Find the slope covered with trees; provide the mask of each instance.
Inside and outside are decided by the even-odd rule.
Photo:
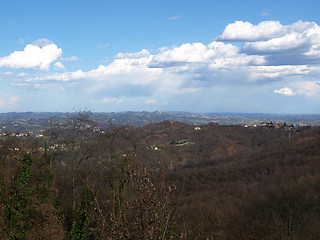
[[[147,125],[139,128],[130,126],[118,126],[111,123],[101,125],[95,121],[90,113],[81,112],[47,129],[43,138],[4,136],[0,140],[0,239],[7,239],[320,239],[320,233],[320,127],[285,128],[279,129],[268,127],[248,128],[241,126],[210,124],[196,126],[178,122],[166,121]]]

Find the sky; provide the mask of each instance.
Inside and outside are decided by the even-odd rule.
[[[27,0],[2,0],[0,4],[0,112],[57,112],[70,112],[84,110],[96,112],[145,111],[179,111],[213,113],[266,113],[289,114],[320,114],[320,5],[318,0],[278,0],[244,1],[186,0],[116,0],[63,0],[47,1]]]

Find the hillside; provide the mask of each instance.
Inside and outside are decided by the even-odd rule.
[[[148,158],[143,164],[162,162],[167,165],[169,178],[173,180],[182,192],[178,201],[183,223],[192,223],[188,230],[189,239],[211,237],[215,239],[316,239],[320,236],[319,227],[320,177],[320,128],[301,128],[290,131],[290,137],[287,130],[268,128],[246,128],[239,126],[225,126],[214,124],[202,125],[196,131],[194,126],[173,122],[163,122],[158,124],[148,125],[143,130],[145,137],[145,144],[153,146],[158,146],[157,150],[149,148],[143,152],[141,160]],[[173,139],[175,143],[180,140],[188,140],[188,144],[172,144]]]
[[[92,239],[121,239],[124,235],[128,239],[265,239],[319,239],[320,197],[320,127],[288,127],[276,128],[269,125],[258,127],[248,127],[237,125],[221,125],[214,123],[196,125],[173,121],[164,121],[136,127],[111,123],[97,125],[91,114],[81,114],[62,121],[57,125],[44,131],[42,137],[30,135],[21,137],[5,135],[0,138],[1,164],[0,213],[1,239],[20,232],[23,228],[11,228],[16,218],[23,223],[26,239],[32,239],[35,233],[45,235],[47,230],[57,239],[66,239],[77,234],[81,231]],[[28,204],[27,211],[12,210],[10,217],[5,209],[14,209],[21,199]],[[14,189],[25,189],[20,194]],[[54,230],[48,226],[55,226]]]

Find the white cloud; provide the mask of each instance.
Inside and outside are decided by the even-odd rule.
[[[305,95],[309,97],[318,96],[320,95],[320,82],[306,81],[302,82],[295,83],[295,87],[296,86],[298,90],[297,89],[298,94]]]
[[[183,18],[183,16],[181,13],[180,15],[169,17],[168,20],[171,21],[178,20]]]
[[[148,50],[144,49],[142,51],[134,53],[119,53],[113,58],[118,59],[139,59],[144,58],[150,56],[150,52],[149,54]]]
[[[105,98],[101,101],[104,103],[120,103],[123,101],[121,99],[115,98]]]
[[[251,75],[252,79],[256,80],[263,79],[277,80],[278,81],[282,79],[282,78],[289,77],[300,76],[309,75],[311,71],[312,72],[314,68],[312,68],[306,65],[293,66],[289,65],[283,65],[279,66],[258,66],[252,67],[251,71]]]
[[[304,52],[304,48],[308,47],[304,45],[308,39],[304,37],[301,33],[293,32],[294,33],[289,33],[281,37],[271,39],[267,41],[252,42],[248,42],[244,44],[243,49],[244,51],[249,53],[252,54],[270,54],[277,53],[277,52],[284,53],[282,52],[288,53],[288,50],[290,50],[294,49],[295,51]]]
[[[20,73],[16,75],[19,77],[23,77],[27,76],[27,74],[23,72]]]
[[[64,65],[60,62],[56,62],[54,65],[56,70],[65,70],[66,69]]]
[[[154,99],[150,99],[144,102],[147,104],[155,104],[157,101]]]
[[[46,45],[41,47],[34,45],[30,44],[25,47],[24,51],[16,51],[12,53],[8,56],[2,57],[0,59],[0,67],[4,68],[31,69],[38,70],[36,69],[43,70],[49,70],[50,64],[56,60],[61,56],[62,50],[58,48],[55,44]]]
[[[287,85],[298,78],[320,79],[320,68],[315,64],[320,58],[316,53],[320,50],[319,27],[316,23],[298,22],[284,27],[278,22],[270,21],[261,23],[255,26],[250,23],[238,22],[228,25],[222,35],[218,38],[222,41],[214,41],[208,44],[200,43],[186,43],[173,48],[164,47],[151,54],[146,48],[138,52],[117,54],[114,59],[107,65],[100,65],[95,69],[85,72],[81,70],[21,79],[14,84],[25,87],[42,88],[50,87],[57,82],[63,82],[65,87],[76,86],[89,93],[96,94],[106,103],[115,103],[124,96],[143,96],[152,100],[166,94],[178,95],[187,94],[197,94],[202,91],[217,86],[229,86],[251,84],[259,85],[285,81]],[[297,94],[316,94],[306,87],[289,85],[289,87],[274,90],[274,93],[290,96]],[[233,44],[222,42],[227,38],[235,40],[247,40],[242,48]],[[318,89],[317,84],[312,87]],[[229,29],[234,29],[233,34]]]
[[[264,58],[259,56],[249,56],[245,54],[241,54],[239,48],[231,44],[225,44],[221,42],[215,42],[215,41],[207,45],[200,43],[187,43],[175,48],[164,51],[154,56],[153,60],[150,64],[150,66],[155,67],[173,67],[181,65],[186,65],[186,63],[202,63],[207,64],[212,68],[218,68],[231,66],[250,65],[259,65],[264,63]]]
[[[75,72],[56,73],[52,75],[26,79],[15,84],[24,86],[27,84],[39,88],[40,85],[49,87],[55,81],[81,85],[85,86],[85,91],[106,93],[111,96],[142,95],[152,94],[152,92],[179,94],[194,93],[206,88],[217,84],[221,85],[225,85],[237,83],[241,84],[282,77],[307,73],[307,67],[285,66],[259,66],[265,62],[263,56],[248,55],[241,53],[239,47],[219,42],[213,42],[207,45],[201,43],[185,44],[174,48],[161,51],[157,54],[150,54],[146,49],[136,53],[121,53],[108,66],[101,65],[96,69],[86,72],[79,70]]]
[[[255,41],[268,40],[273,38],[282,36],[284,35],[284,31],[279,21],[264,21],[255,26],[249,22],[237,21],[228,25],[227,25],[222,34],[218,36],[217,40],[222,41]]]
[[[278,90],[274,90],[274,93],[281,94],[287,96],[304,95],[308,97],[311,97],[320,96],[320,82],[314,81],[302,81],[298,82],[294,82],[290,84],[293,87],[286,87]],[[295,90],[291,89],[294,88]]]
[[[5,72],[2,74],[9,76],[7,75],[12,75],[14,73],[12,72]]]
[[[97,68],[87,72],[80,70],[73,72],[58,73],[50,75],[28,78],[20,81],[16,81],[15,85],[26,87],[25,83],[30,87],[34,87],[38,84],[49,87],[56,82],[65,82],[73,85],[84,86],[84,90],[88,92],[100,92],[114,97],[128,95],[141,95],[143,91],[144,93],[149,92],[153,87],[155,90],[155,84],[162,86],[161,82],[158,82],[162,71],[161,69],[149,68],[148,64],[152,59],[151,55],[147,56],[146,52],[142,50],[141,54],[137,53],[128,54],[129,58],[116,59],[107,66],[101,65]],[[142,53],[147,57],[140,57]],[[138,58],[132,58],[135,54]]]
[[[272,91],[275,93],[280,94],[286,96],[294,96],[298,93],[294,92],[291,88],[283,88],[281,89]]]
[[[244,45],[242,47],[241,52],[250,55],[257,55],[264,56],[267,65],[293,65],[316,64],[320,64],[320,28],[315,22],[305,22],[299,21],[290,25],[282,26],[278,21],[268,21],[262,22],[257,25],[253,25],[248,22],[237,21],[237,22],[228,25],[223,32],[217,39],[221,41],[243,41]]]

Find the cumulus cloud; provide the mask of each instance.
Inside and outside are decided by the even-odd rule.
[[[237,22],[228,25],[223,32],[217,39],[220,41],[237,41],[244,42],[241,52],[249,55],[264,56],[267,65],[293,65],[316,64],[320,64],[320,28],[316,23],[299,21],[290,25],[283,26],[277,21],[265,21],[255,25],[248,22],[237,21]]]
[[[54,65],[56,70],[65,70],[66,69],[64,65],[60,62],[56,62]]]
[[[49,87],[55,82],[62,82],[79,85],[84,84],[86,85],[85,90],[91,92],[96,91],[113,96],[115,94],[122,95],[131,94],[140,95],[142,92],[147,93],[155,87],[151,84],[155,84],[158,79],[159,81],[159,75],[163,71],[160,69],[156,69],[148,68],[148,63],[152,60],[152,56],[143,50],[139,53],[128,54],[129,58],[122,58],[116,59],[107,66],[101,65],[97,68],[87,72],[80,70],[73,72],[58,73],[50,75],[25,79],[16,82],[16,85],[24,86],[24,87],[28,86],[45,85]],[[143,53],[146,57],[140,57]],[[132,58],[135,54],[138,58]]]
[[[301,81],[299,82],[294,82],[290,84],[293,87],[286,87],[278,90],[274,90],[274,93],[281,94],[287,96],[304,95],[308,97],[310,97],[319,96],[320,92],[320,82],[318,81]],[[291,89],[294,88],[295,90]]]
[[[279,21],[264,21],[258,24],[259,25],[254,25],[249,22],[237,21],[226,26],[226,27],[221,35],[217,37],[217,41],[229,41],[248,42],[255,41],[268,40],[277,37],[283,36],[284,32],[283,28]]]
[[[218,42],[214,42],[206,45],[200,43],[190,44],[184,44],[178,47],[161,51],[157,54],[152,54],[145,50],[135,53],[122,53],[117,55],[113,62],[106,66],[101,65],[96,69],[86,72],[79,70],[75,72],[58,73],[44,77],[29,78],[17,84],[26,84],[35,86],[49,84],[55,81],[68,82],[72,83],[77,82],[82,83],[90,81],[90,85],[86,87],[86,91],[100,91],[111,95],[117,94],[123,96],[128,94],[133,95],[147,95],[156,92],[166,92],[176,94],[180,94],[193,93],[208,85],[223,81],[227,78],[232,78],[241,83],[242,79],[237,79],[241,75],[239,72],[245,72],[240,68],[245,68],[249,65],[255,65],[263,62],[263,58],[254,56],[249,56],[239,53],[238,47]],[[206,83],[199,84],[202,81]]]
[[[49,70],[50,65],[61,56],[62,50],[52,43],[48,45],[44,45],[50,43],[40,39],[42,41],[31,44],[27,45],[23,51],[15,51],[8,56],[2,57],[0,59],[0,68],[9,68],[24,69],[45,70]]]
[[[134,53],[118,53],[115,57],[115,59],[139,59],[147,57],[150,55],[149,51],[145,49],[142,50],[142,51]]]
[[[207,64],[211,68],[222,68],[230,66],[253,65],[259,65],[264,63],[264,58],[259,56],[250,56],[245,54],[241,54],[238,47],[231,44],[226,44],[219,42],[215,41],[207,45],[200,43],[187,43],[175,48],[164,51],[154,56],[153,60],[148,66],[155,67],[173,67],[181,65],[187,65],[187,63],[202,63]]]
[[[298,77],[306,77],[314,79],[320,79],[319,67],[315,64],[320,64],[320,30],[318,24],[307,22],[298,22],[290,25],[282,26],[278,21],[267,21],[254,25],[250,23],[239,21],[228,25],[218,39],[208,44],[200,43],[186,43],[172,48],[164,47],[152,53],[145,49],[138,52],[117,54],[109,65],[101,65],[94,69],[86,72],[81,70],[73,72],[66,72],[23,79],[16,82],[16,85],[37,87],[42,86],[48,86],[57,82],[81,86],[86,92],[98,93],[105,103],[114,102],[124,96],[145,96],[151,99],[157,94],[165,93],[176,94],[192,94],[211,87],[221,85],[266,84],[284,81],[289,82]],[[303,91],[307,94],[316,94],[320,92],[311,92],[310,88],[297,86],[273,90],[275,93],[290,96],[299,95]],[[242,47],[224,41],[245,41]],[[317,89],[318,84],[312,86]],[[55,45],[51,44],[42,48]],[[55,62],[56,67],[60,62]],[[103,99],[106,95],[110,97]]]
[[[282,88],[278,90],[275,90],[272,92],[286,96],[294,96],[296,95],[296,91],[295,93],[291,88]]]

